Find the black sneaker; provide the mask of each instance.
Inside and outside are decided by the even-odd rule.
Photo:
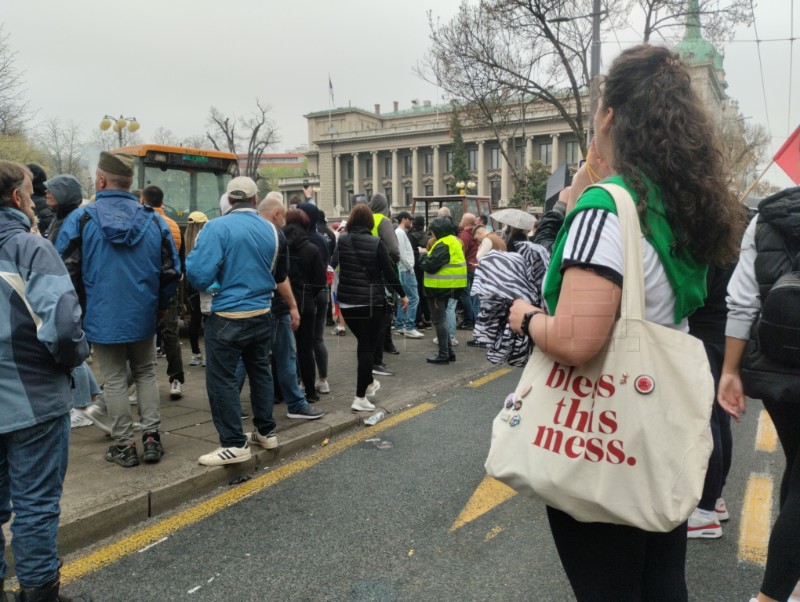
[[[376,375],[392,376],[395,374],[391,371],[390,371],[386,365],[382,363],[383,364],[375,364],[371,372]]]
[[[160,436],[158,432],[152,432],[143,434],[143,458],[145,463],[153,464],[159,462],[164,453],[163,447],[160,441]]]
[[[136,449],[135,442],[128,443],[130,444],[119,446],[115,445],[111,445],[108,449],[105,457],[107,461],[116,463],[124,467],[133,467],[139,465],[139,461]]]

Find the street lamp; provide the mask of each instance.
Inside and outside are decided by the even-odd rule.
[[[593,114],[591,114],[596,100],[596,94],[595,87],[591,84],[599,73],[600,69],[600,53],[601,49],[600,32],[600,26],[601,16],[607,14],[608,10],[601,10],[601,4],[600,0],[593,0],[592,13],[573,17],[559,17],[548,20],[552,23],[562,23],[582,18],[592,18],[592,41],[590,70],[590,96],[589,115],[587,131],[587,149],[592,137]]]
[[[101,131],[106,131],[111,128],[118,133],[119,146],[122,147],[123,143],[123,130],[126,129],[132,133],[136,132],[140,128],[140,124],[135,117],[124,117],[121,115],[117,118],[106,114],[101,121],[99,126]]]
[[[462,180],[455,183],[456,187],[459,191],[459,195],[465,195],[467,190],[472,191],[476,188],[475,182],[469,181],[465,182]]]

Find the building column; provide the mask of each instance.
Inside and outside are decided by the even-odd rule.
[[[551,169],[551,173],[555,171],[559,163],[558,157],[559,155],[559,133],[551,134],[552,146],[552,154]]]
[[[526,159],[526,170],[530,166],[534,159],[533,154],[533,137],[531,136],[526,138],[526,151],[525,155]]]
[[[419,192],[420,174],[419,164],[418,147],[412,147],[412,197],[419,196]]]
[[[501,142],[503,150],[501,158],[501,200],[506,201],[510,200],[511,194],[510,170],[507,157],[508,149],[508,139],[505,139]]]
[[[433,155],[433,194],[438,195],[442,194],[443,179],[441,171],[440,154],[439,145],[432,145]]]
[[[342,175],[342,165],[341,156],[337,154],[338,155],[334,155],[335,167],[334,182],[335,180],[334,189],[334,204],[336,212],[339,216],[345,213],[345,209],[342,197],[343,180]]]
[[[392,201],[391,205],[393,206],[397,205],[398,195],[402,193],[400,191],[399,160],[398,149],[392,149]]]
[[[359,153],[352,153],[353,163],[353,194],[355,195],[361,192],[360,172],[359,163]]]
[[[483,196],[488,196],[488,182],[485,157],[484,141],[478,141],[478,147],[477,154],[478,158],[477,165],[477,194]]]
[[[372,159],[372,189],[374,194],[379,192],[379,185],[380,181],[379,174],[378,155],[378,151],[372,151],[371,155]]]

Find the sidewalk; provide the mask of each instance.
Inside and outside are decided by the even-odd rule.
[[[298,452],[320,444],[325,439],[359,424],[372,413],[350,411],[355,391],[356,369],[355,338],[349,333],[343,337],[329,335],[331,327],[326,327],[326,341],[329,353],[329,380],[332,391],[317,404],[327,414],[315,421],[287,419],[285,404],[274,406],[279,447],[276,451],[252,449],[254,458],[244,463],[220,467],[206,467],[198,464],[197,458],[219,446],[218,436],[212,421],[205,388],[205,367],[189,366],[190,349],[185,339],[182,347],[186,380],[183,399],[170,401],[165,359],[160,359],[157,368],[161,398],[162,440],[166,452],[160,463],[126,469],[103,458],[111,440],[95,426],[72,429],[68,471],[64,488],[59,536],[60,554],[67,554],[114,534],[136,523],[169,511],[230,482],[238,477],[281,462]],[[448,392],[497,368],[485,360],[485,349],[466,347],[471,331],[458,331],[457,361],[446,366],[428,364],[424,359],[435,354],[436,348],[432,343],[435,331],[427,329],[423,340],[392,336],[400,355],[385,354],[384,361],[395,372],[395,376],[380,376],[381,390],[373,401],[378,408],[393,413],[424,400],[432,393]],[[247,383],[242,393],[243,412],[251,416]],[[252,420],[244,420],[244,431],[252,430]],[[141,438],[137,432],[137,447],[141,456]]]

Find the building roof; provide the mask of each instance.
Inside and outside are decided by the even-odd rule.
[[[689,0],[688,13],[685,33],[682,41],[678,43],[675,50],[682,60],[690,64],[695,64],[711,62],[716,70],[723,70],[723,57],[712,43],[703,38],[700,20],[700,13],[698,0]]]

